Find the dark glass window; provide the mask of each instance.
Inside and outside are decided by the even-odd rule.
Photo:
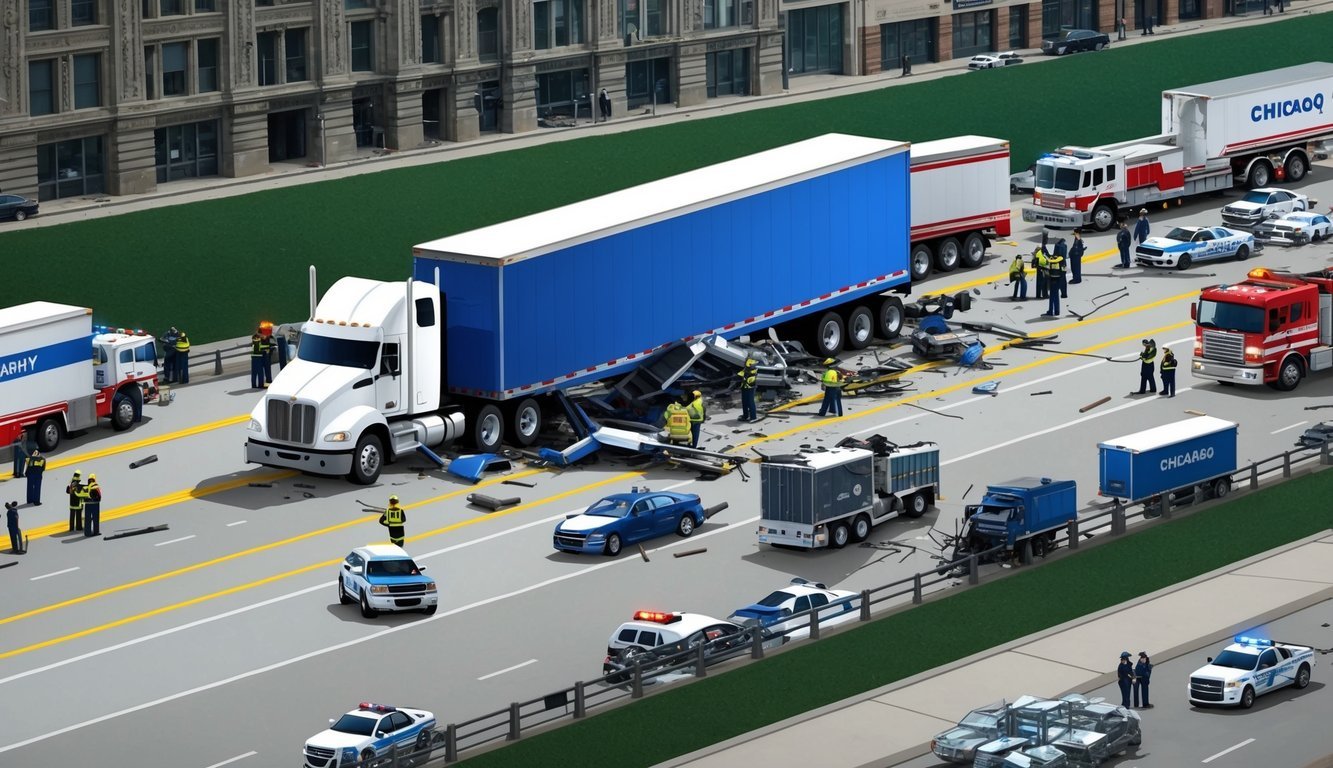
[[[498,58],[498,10],[494,8],[486,8],[477,12],[477,48],[479,59],[483,61],[492,61]]]
[[[104,192],[104,170],[103,139],[99,136],[65,141],[37,146],[39,194],[40,200],[100,194]]]
[[[53,0],[29,0],[29,31],[34,32],[55,29],[55,18],[53,4]]]
[[[434,302],[428,298],[419,298],[415,300],[416,320],[417,327],[432,327],[435,325]]]
[[[575,105],[583,101],[589,92],[589,77],[587,69],[538,74],[537,78],[538,84],[537,100],[538,114],[543,117],[559,115],[566,116],[575,116]]]
[[[160,16],[179,15],[184,13],[183,3],[182,0],[160,0]]]
[[[97,14],[97,5],[96,0],[71,0],[71,26],[81,26],[94,25],[98,23]]]
[[[708,97],[735,95],[749,95],[750,66],[749,61],[751,48],[706,53],[706,80]]]
[[[373,35],[373,21],[360,21],[350,23],[351,57],[352,71],[374,71]]]
[[[442,44],[441,25],[440,17],[432,15],[426,15],[421,18],[422,54],[422,63],[440,63],[444,61]]]
[[[369,8],[372,7],[370,0],[345,0],[344,5],[345,9],[350,10]]]
[[[56,104],[54,88],[54,60],[29,61],[29,93],[30,115],[35,116],[53,114],[56,110]]]
[[[163,44],[162,49],[162,89],[163,97],[182,96],[187,94],[187,78],[189,42]]]
[[[202,12],[212,12],[216,11],[216,0],[195,0],[194,8],[197,13]]]
[[[738,24],[737,10],[738,0],[704,0],[704,25],[705,29],[732,27]]]
[[[582,0],[538,0],[534,5],[534,44],[537,49],[543,49],[581,43],[583,39],[582,32]]]
[[[994,10],[953,14],[953,56],[957,58],[968,57],[993,50]]]
[[[264,32],[257,34],[258,85],[263,86],[278,84],[277,63],[277,50],[278,32]]]
[[[144,47],[146,98],[150,100],[156,99],[156,49],[151,46]]]
[[[1009,36],[1008,47],[1012,49],[1019,49],[1028,47],[1028,6],[1015,5],[1009,7]]]
[[[842,5],[829,5],[806,9],[789,11],[787,22],[788,68],[792,73],[829,72],[838,73],[842,72]]]
[[[101,106],[100,71],[100,54],[82,54],[73,57],[74,71],[74,109],[83,109]]]
[[[881,25],[881,65],[884,70],[901,68],[903,56],[908,56],[913,63],[922,63],[934,60],[935,19],[920,19]]]
[[[219,90],[218,71],[219,39],[201,39],[197,41],[198,93],[211,92]]]
[[[307,29],[289,29],[285,33],[286,82],[300,82],[308,79],[306,59],[306,49]]]

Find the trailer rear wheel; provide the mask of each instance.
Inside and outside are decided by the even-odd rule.
[[[848,311],[845,323],[847,334],[847,346],[852,349],[858,350],[866,348],[873,340],[875,333],[875,321],[874,316],[870,309],[863,305],[856,305]]]
[[[871,525],[869,518],[865,515],[859,515],[853,520],[851,532],[851,540],[855,542],[861,542],[867,539],[870,533]]]
[[[52,452],[59,444],[62,434],[62,428],[59,421],[52,417],[48,417],[38,422],[34,436],[37,447],[44,452]]]
[[[1282,361],[1276,378],[1269,386],[1280,391],[1291,391],[1297,387],[1303,374],[1303,369],[1298,357],[1294,355],[1290,355]]]
[[[1251,189],[1255,189],[1269,186],[1272,180],[1272,167],[1267,160],[1261,160],[1254,163],[1251,167],[1248,176],[1248,185]]]
[[[964,238],[962,249],[962,264],[965,268],[974,269],[983,263],[986,250],[986,239],[977,232],[971,232]]]
[[[475,416],[472,420],[471,430],[472,444],[479,453],[494,453],[499,449],[504,431],[504,417],[499,408],[493,404],[486,404],[476,411]]]
[[[921,517],[927,510],[929,505],[926,496],[924,492],[916,492],[907,497],[905,501],[905,514],[910,518],[916,519]]]
[[[1293,152],[1287,159],[1285,163],[1285,174],[1287,182],[1298,182],[1302,180],[1308,171],[1308,163],[1304,155],[1300,152]]]
[[[814,355],[822,358],[831,357],[842,351],[846,335],[845,327],[842,319],[836,312],[828,311],[820,315],[813,325],[812,339]]]
[[[830,547],[836,549],[840,549],[846,546],[850,539],[850,532],[848,526],[842,522],[838,522],[831,527],[830,534]]]
[[[901,299],[895,296],[884,296],[880,303],[878,315],[877,334],[882,338],[888,340],[894,339],[901,335],[904,323],[905,313]]]
[[[1224,498],[1228,495],[1231,488],[1231,483],[1230,478],[1218,478],[1212,485],[1212,492],[1213,498],[1218,499]]]
[[[936,267],[941,272],[951,272],[958,268],[961,261],[961,246],[957,238],[949,237],[940,240],[936,255]]]
[[[925,243],[918,243],[911,246],[910,259],[911,281],[916,282],[926,279],[932,272],[933,254],[929,245]]]
[[[518,402],[514,408],[509,421],[511,439],[516,446],[523,447],[531,446],[536,440],[540,432],[542,424],[542,410],[539,400],[535,398],[527,398]]]

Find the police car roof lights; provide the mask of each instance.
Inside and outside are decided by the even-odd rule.
[[[817,589],[828,589],[824,583],[809,580],[799,577],[795,577],[789,582],[794,585],[802,585]]]
[[[357,708],[362,711],[369,711],[379,713],[389,713],[397,711],[397,708],[390,706],[377,704],[369,702],[360,702]]]
[[[663,624],[673,623],[681,620],[682,617],[680,613],[639,610],[634,613],[633,620],[638,621],[644,621]]]
[[[1248,645],[1259,647],[1270,647],[1275,644],[1273,640],[1246,636],[1237,636],[1233,639],[1237,644]]]

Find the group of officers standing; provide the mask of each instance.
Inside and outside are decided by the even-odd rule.
[[[1048,247],[1048,234],[1043,232],[1041,245],[1032,252],[1030,264],[1035,274],[1035,299],[1048,299],[1048,309],[1041,317],[1057,317],[1061,314],[1060,299],[1067,298],[1067,285],[1081,283],[1081,261],[1086,251],[1086,245],[1081,236],[1081,229],[1074,229],[1073,234],[1073,244],[1068,246],[1063,237],[1057,239],[1052,249]],[[1023,256],[1018,254],[1010,265],[1009,278],[1013,288],[1012,299],[1016,301],[1027,299],[1027,265]],[[1066,282],[1066,268],[1073,276]]]

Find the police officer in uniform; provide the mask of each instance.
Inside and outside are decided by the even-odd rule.
[[[1129,652],[1125,651],[1120,656],[1120,662],[1117,671],[1117,680],[1122,698],[1122,702],[1121,706],[1128,708],[1131,706],[1131,691],[1134,675],[1134,669]]]
[[[186,333],[182,331],[178,331],[178,337],[175,342],[176,358],[176,382],[182,384],[189,384],[189,360],[190,342]]]
[[[1134,669],[1133,699],[1135,708],[1140,706],[1140,694],[1143,709],[1153,708],[1149,701],[1149,689],[1152,666],[1149,656],[1145,652],[1141,651]]]
[[[1166,397],[1174,397],[1175,393],[1175,373],[1177,366],[1177,361],[1172,351],[1168,348],[1164,353],[1160,368],[1161,379],[1162,385],[1161,396]]]
[[[273,351],[276,346],[272,333],[272,323],[267,321],[260,324],[259,331],[262,340],[261,344],[262,352],[262,363],[264,382],[265,387],[273,381],[272,373],[272,357]]]
[[[263,337],[257,328],[250,340],[252,347],[250,356],[251,370],[251,389],[264,389],[263,357],[267,354],[267,347]]]
[[[179,337],[179,332],[177,328],[173,326],[169,330],[167,334],[162,337],[163,347],[163,358],[164,362],[163,369],[164,381],[169,384],[175,382],[176,366],[176,357],[175,344]]]
[[[1086,251],[1086,245],[1081,236],[1081,229],[1073,229],[1073,242],[1068,251],[1068,264],[1071,275],[1070,284],[1078,284],[1082,282],[1081,277],[1081,261]]]
[[[7,526],[11,544],[11,554],[23,554],[22,541],[22,534],[19,524],[18,503],[14,501],[5,503],[6,511]]]
[[[392,494],[389,498],[389,505],[379,520],[380,524],[388,528],[390,541],[393,545],[402,547],[404,543],[404,536],[405,512],[399,504],[399,498]]]
[[[102,495],[95,473],[89,475],[87,484],[84,489],[85,501],[84,505],[85,513],[85,537],[100,535],[100,506]]]
[[[26,472],[27,484],[27,503],[37,506],[41,506],[41,490],[46,461],[39,449],[34,449],[27,462]]]
[[[1046,269],[1047,259],[1047,255],[1044,247],[1040,247],[1034,253],[1032,257],[1031,264],[1034,270],[1035,282],[1035,298],[1040,299],[1047,298],[1047,290],[1048,290]]]
[[[1054,253],[1046,261],[1046,277],[1048,297],[1048,311],[1041,316],[1046,317],[1058,317],[1061,311],[1060,304],[1060,299],[1065,292],[1064,251],[1063,238],[1056,245]]]
[[[823,361],[826,368],[821,380],[824,391],[824,396],[818,416],[824,416],[829,413],[841,417],[843,413],[841,398],[841,390],[845,383],[836,367],[836,362],[832,357]]]
[[[691,429],[691,447],[697,448],[701,439],[702,425],[706,418],[706,411],[702,393],[696,389],[692,394],[693,398],[686,407]]]
[[[20,429],[18,433],[15,437],[11,446],[12,450],[12,470],[14,478],[21,478],[25,476],[26,460],[30,454],[27,447],[27,433],[26,429]]]
[[[83,530],[83,511],[86,498],[80,472],[75,471],[70,482],[65,489],[68,496],[69,518],[69,526],[68,531]]]
[[[757,381],[757,362],[753,359],[747,359],[744,367],[738,374],[741,381],[742,416],[740,420],[744,422],[753,422],[757,420],[756,394],[755,390]]]
[[[1141,379],[1140,390],[1129,394],[1136,395],[1151,393],[1156,393],[1156,384],[1154,374],[1154,363],[1158,352],[1153,339],[1144,339],[1142,342],[1144,347],[1139,356],[1141,367],[1140,375]]]

